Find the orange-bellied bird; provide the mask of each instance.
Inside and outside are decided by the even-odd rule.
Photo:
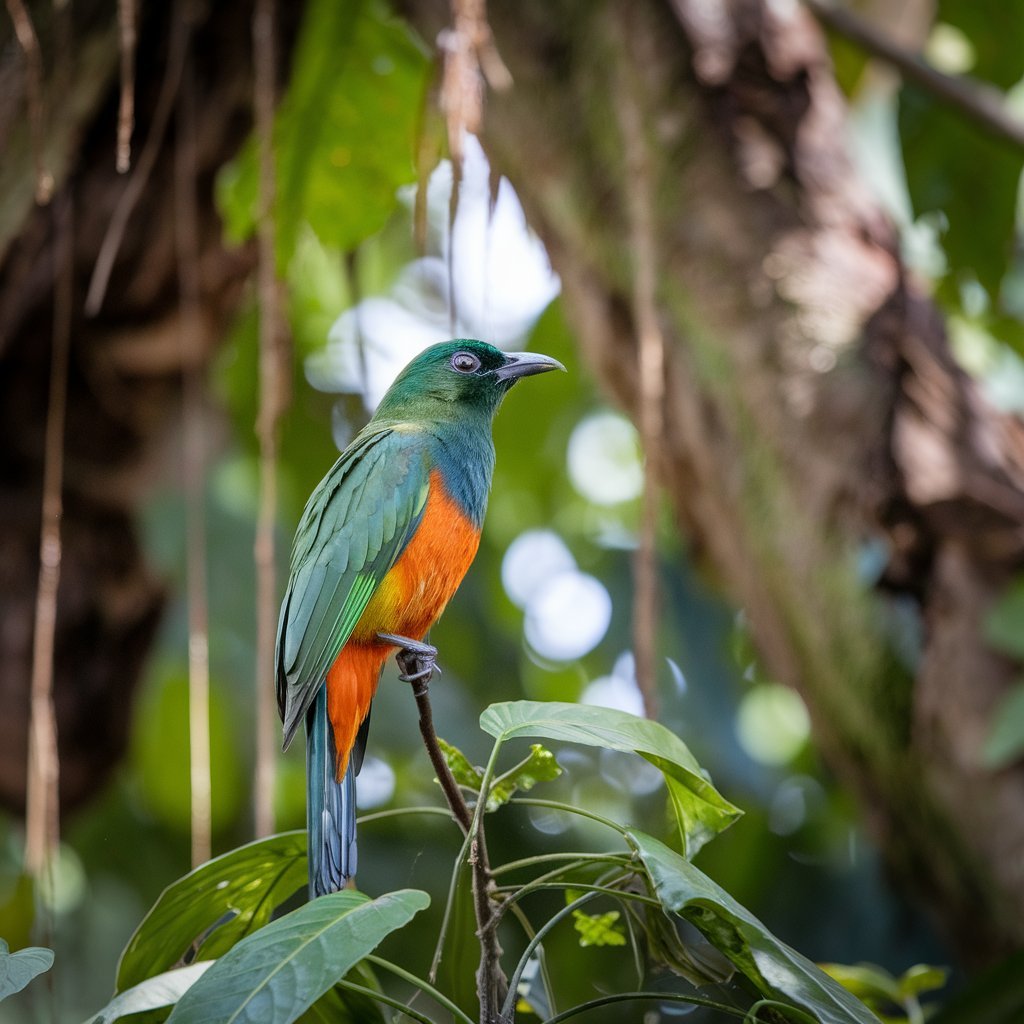
[[[564,367],[554,359],[531,353],[507,353],[478,340],[457,340],[429,347],[404,369],[384,397],[372,419],[347,448],[308,499],[293,545],[289,583],[280,614],[277,645],[277,695],[286,749],[303,720],[307,731],[307,815],[311,898],[340,889],[356,871],[355,782],[366,746],[370,708],[384,663],[396,646],[437,654],[421,642],[458,587],[477,551],[494,465],[492,420],[506,392],[522,377]]]

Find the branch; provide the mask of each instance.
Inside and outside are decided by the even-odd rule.
[[[258,0],[252,22],[254,58],[254,101],[259,160],[258,261],[259,345],[259,408],[256,425],[259,450],[259,502],[254,551],[257,580],[257,613],[256,688],[257,729],[254,789],[254,822],[256,836],[269,835],[274,829],[273,800],[275,786],[277,713],[273,686],[276,624],[276,571],[275,538],[279,420],[286,404],[284,333],[282,329],[276,270],[274,204],[276,183],[272,142],[276,76],[276,0]]]
[[[30,13],[22,0],[6,0],[7,9],[13,25],[18,42],[26,62],[26,73],[25,84],[31,147],[35,171],[35,200],[40,205],[47,205],[52,195],[54,184],[53,176],[47,168],[45,155],[46,115],[42,79],[42,61],[38,39]]]
[[[65,188],[54,205],[54,296],[52,349],[45,435],[39,558],[40,564],[34,623],[30,699],[29,751],[27,770],[25,867],[31,876],[41,878],[59,842],[59,758],[56,715],[53,694],[55,639],[62,552],[64,449],[74,279],[72,198]]]
[[[83,308],[87,317],[95,317],[102,307],[111,273],[131,215],[146,189],[151,174],[160,156],[167,129],[172,115],[185,66],[187,35],[180,27],[185,15],[185,9],[177,4],[173,10],[171,32],[167,62],[156,105],[149,126],[145,145],[112,215],[97,256]]]
[[[186,595],[188,623],[188,666],[191,860],[193,868],[210,859],[212,847],[212,793],[209,716],[210,712],[209,637],[207,582],[207,546],[205,512],[205,479],[206,445],[203,403],[204,387],[203,323],[201,305],[199,218],[197,206],[196,89],[187,55],[192,37],[194,10],[190,0],[181,0],[176,6],[174,37],[181,35],[182,71],[177,92],[178,105],[174,153],[175,242],[179,293],[179,317],[182,373],[183,469],[185,499]],[[142,174],[146,153],[135,170]]]
[[[477,977],[477,985],[481,1008],[481,1024],[492,1024],[500,1019],[500,1009],[508,990],[508,983],[500,964],[501,950],[497,935],[498,909],[493,898],[496,888],[489,862],[482,813],[476,816],[476,835],[471,837],[469,861],[472,867],[474,907],[481,950],[481,959]],[[433,662],[416,651],[405,649],[398,652],[397,659],[403,676],[410,680],[419,712],[419,727],[430,759],[450,808],[465,835],[470,836],[474,818],[440,748],[434,727],[429,696],[429,684],[433,669]],[[482,790],[478,799],[485,800],[487,796]]]
[[[653,160],[635,84],[630,77],[626,60],[619,61],[616,106],[628,177],[632,184],[627,194],[630,255],[632,259],[632,315],[637,341],[637,370],[640,397],[638,423],[644,459],[644,479],[639,543],[634,558],[633,638],[636,682],[642,697],[645,717],[656,719],[658,711],[656,658],[658,613],[657,565],[656,537],[659,493],[654,468],[664,432],[664,339],[658,317],[656,291],[658,269]],[[643,44],[629,29],[623,7],[622,40],[635,50]],[[651,59],[649,54],[634,54],[634,60]]]
[[[829,0],[803,0],[804,4],[822,24],[854,43],[870,54],[892,65],[904,76],[966,116],[992,135],[1024,150],[1024,123],[1008,113],[1004,96],[998,89],[970,77],[949,75],[938,70],[924,60],[920,55],[909,52],[857,15]]]
[[[120,94],[118,116],[116,154],[116,168],[119,173],[127,173],[130,168],[131,156],[131,139],[135,121],[134,102],[134,85],[137,36],[135,0],[119,0],[118,5],[119,38],[120,46]]]

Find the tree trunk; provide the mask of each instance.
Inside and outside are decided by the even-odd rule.
[[[858,182],[843,146],[845,113],[820,32],[802,7],[748,0],[709,5],[690,0],[492,1],[488,13],[499,52],[513,75],[512,89],[489,97],[483,140],[495,170],[509,177],[550,253],[584,357],[616,400],[636,419],[642,399],[637,375],[636,238],[630,203],[638,165],[650,168],[655,218],[657,320],[665,338],[664,445],[647,455],[688,536],[733,602],[745,609],[768,671],[798,688],[810,708],[818,746],[843,780],[857,792],[871,827],[902,883],[916,891],[969,961],[983,962],[1024,941],[1024,768],[992,773],[978,756],[995,707],[1018,669],[985,646],[981,626],[987,609],[1021,564],[1024,517],[1024,436],[1020,423],[990,409],[950,354],[941,319],[901,266],[895,232]],[[442,4],[410,3],[412,19],[430,40],[448,17]],[[877,586],[857,575],[858,553],[881,543],[888,557]],[[920,648],[900,658],[898,627],[909,611],[921,628]],[[643,141],[630,143],[628,117],[639,118]]]
[[[137,60],[133,172],[120,176],[115,169],[118,49],[117,6],[112,0],[78,0],[67,8],[41,1],[30,6],[41,44],[45,79],[45,162],[59,193],[66,188],[73,210],[73,290],[62,526],[64,543],[59,592],[54,686],[61,765],[61,799],[66,810],[96,791],[126,747],[132,694],[158,623],[165,589],[144,562],[134,522],[138,500],[156,479],[180,473],[175,437],[180,429],[180,386],[184,355],[175,240],[174,174],[175,105],[179,90],[168,54],[188,17],[194,34],[185,69],[202,99],[195,116],[203,337],[189,341],[187,350],[210,354],[223,337],[253,263],[252,250],[226,250],[213,201],[213,176],[242,142],[251,126],[251,5],[243,0],[206,5],[143,5]],[[6,441],[0,451],[0,705],[0,803],[19,810],[24,802],[30,661],[38,564],[42,465],[54,309],[55,239],[53,206],[33,206],[34,162],[25,115],[26,66],[5,17],[0,86],[0,149],[5,153],[0,204],[0,432]],[[125,227],[102,306],[91,319],[83,313],[84,298],[105,236],[147,146],[155,146],[153,166]],[[288,52],[298,17],[297,6],[282,5],[282,51]],[[166,91],[169,117],[161,137],[156,112]],[[60,10],[70,11],[74,20],[61,43]]]

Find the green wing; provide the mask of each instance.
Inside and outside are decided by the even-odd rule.
[[[357,623],[371,597],[412,536],[422,516],[429,486],[429,468],[423,443],[415,434],[388,427],[362,435],[345,451],[309,499],[300,522],[293,547],[290,577],[280,616],[277,643],[277,699],[284,726],[284,744],[287,748],[332,664]]]

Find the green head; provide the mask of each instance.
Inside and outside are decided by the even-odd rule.
[[[459,339],[430,346],[412,360],[400,374],[383,398],[374,417],[374,421],[438,421],[493,417],[505,395],[520,378],[564,367],[558,361],[546,356],[532,353],[507,353],[485,342],[469,339]]]

